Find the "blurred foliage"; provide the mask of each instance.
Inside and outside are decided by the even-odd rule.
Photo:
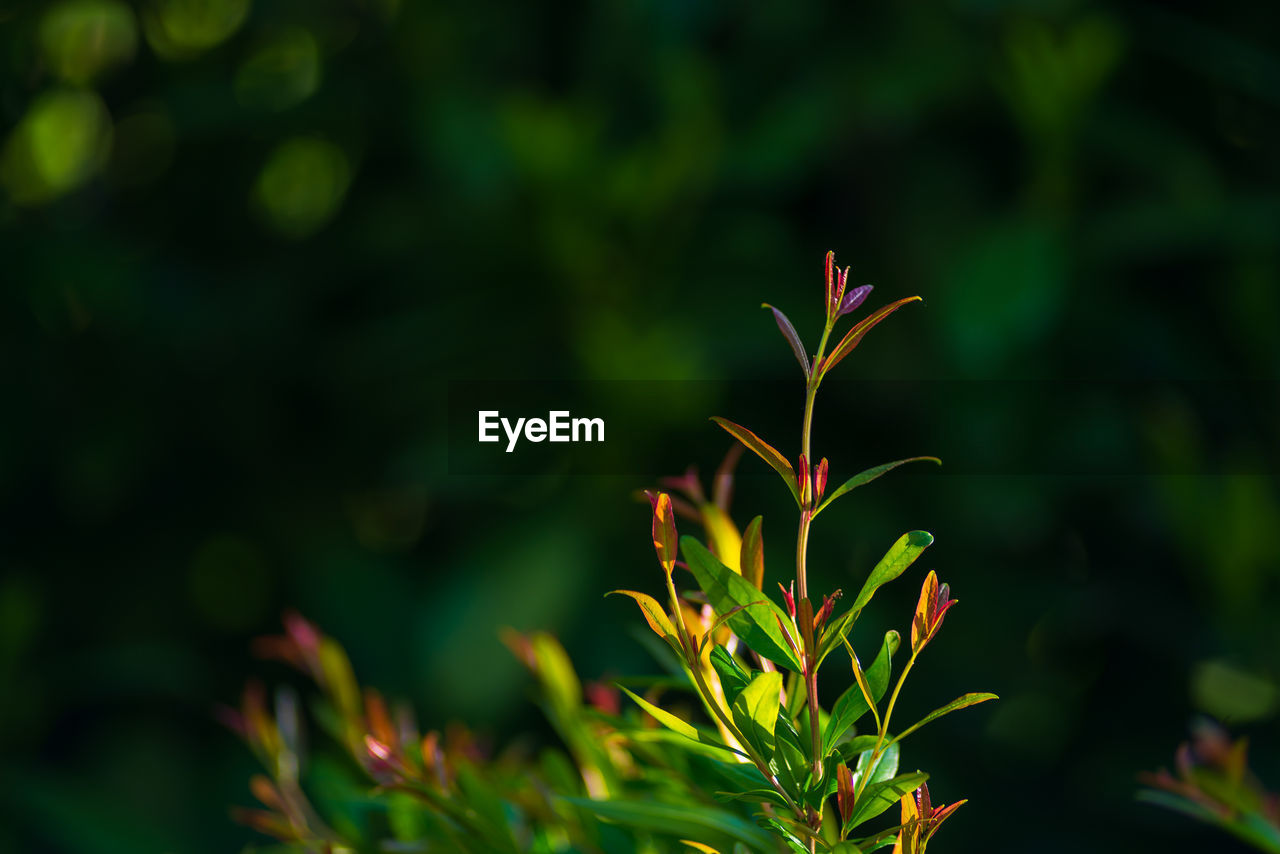
[[[915,473],[831,513],[849,529],[812,543],[813,575],[829,588],[862,576],[902,526],[931,529],[935,565],[963,592],[971,626],[922,667],[943,691],[979,682],[1004,698],[987,716],[947,718],[917,735],[937,788],[971,798],[944,831],[953,850],[1229,850],[1217,835],[1133,802],[1134,771],[1157,765],[1195,712],[1213,712],[1250,737],[1258,776],[1280,780],[1276,708],[1279,575],[1276,423],[1261,405],[1275,398],[1280,286],[1280,46],[1270,5],[971,0],[917,5],[444,4],[382,0],[11,1],[0,5],[0,224],[6,269],[0,332],[5,412],[0,433],[0,851],[234,851],[252,837],[227,821],[223,804],[242,802],[249,763],[208,712],[240,689],[247,640],[295,605],[343,639],[367,681],[414,701],[431,729],[459,716],[499,740],[531,726],[523,673],[496,641],[498,626],[555,631],[587,678],[639,670],[646,652],[613,626],[636,622],[631,604],[599,597],[650,577],[632,478],[450,477],[444,427],[448,378],[793,378],[784,343],[760,346],[773,321],[753,306],[768,297],[805,329],[817,318],[818,257],[835,247],[886,300],[919,293],[927,304],[858,351],[862,377],[949,380],[948,416],[915,424],[894,410],[817,418],[816,436],[841,436],[833,466],[851,472],[892,456],[870,442],[880,424],[910,435],[909,454],[949,447],[947,463],[1005,458],[1011,425],[1036,424],[1043,448],[1087,446],[1099,468],[1075,474],[1051,467],[995,477]],[[713,466],[724,450],[711,399],[691,412],[656,413],[636,459]],[[1134,391],[1049,419],[1056,382],[1139,381]],[[737,505],[752,514],[781,508],[760,465],[745,464]],[[990,406],[962,393],[971,380],[1036,381]],[[1214,383],[1260,380],[1203,407],[1174,380]],[[754,425],[783,408],[761,400],[756,411],[724,414]],[[1045,831],[1044,802],[1075,818]]]

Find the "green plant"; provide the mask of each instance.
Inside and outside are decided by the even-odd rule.
[[[934,572],[927,573],[913,618],[908,658],[895,681],[891,663],[902,642],[898,631],[887,632],[866,668],[849,642],[850,631],[879,588],[903,574],[934,540],[929,533],[914,530],[900,537],[870,572],[849,608],[837,616],[838,589],[816,606],[810,595],[807,559],[811,524],[840,497],[905,463],[937,459],[917,456],[868,469],[827,493],[829,461],[813,462],[811,435],[815,398],[823,380],[881,320],[918,297],[897,300],[858,322],[827,352],[837,322],[863,303],[871,286],[846,290],[848,270],[837,270],[831,252],[826,258],[826,322],[812,360],[791,323],[777,308],[768,307],[805,373],[806,390],[798,466],[748,429],[718,417],[716,423],[779,472],[799,510],[794,577],[778,604],[766,595],[761,517],[740,529],[729,516],[729,487],[741,449],[735,448],[718,473],[711,501],[693,472],[663,482],[671,492],[650,492],[653,542],[666,582],[667,607],[643,591],[613,591],[633,599],[658,639],[655,655],[669,670],[665,677],[621,680],[617,686],[639,709],[623,713],[613,687],[581,685],[560,645],[548,635],[505,633],[504,640],[539,679],[543,708],[568,751],[546,750],[537,758],[513,752],[488,757],[462,728],[421,737],[407,709],[393,714],[377,692],[359,689],[342,648],[300,617],[289,616],[284,637],[263,641],[260,651],[301,668],[323,689],[316,716],[345,750],[347,763],[312,763],[313,785],[304,786],[297,698],[289,691],[279,692],[273,717],[262,689],[252,685],[227,721],[246,737],[270,773],[253,779],[253,791],[267,809],[238,813],[243,821],[305,851],[450,850],[472,852],[665,851],[674,841],[700,851],[865,852],[893,846],[896,853],[917,854],[961,803],[933,807],[923,772],[900,770],[901,744],[914,731],[947,713],[994,698],[993,694],[967,693],[904,728],[893,729],[894,712],[907,677],[956,602]],[[819,667],[836,651],[847,653],[855,683],[824,710],[817,695]],[[708,541],[676,536],[676,512],[699,521]],[[897,804],[900,822],[876,829],[869,824]],[[676,568],[687,569],[698,589],[677,590]],[[323,809],[312,805],[303,788],[330,792]],[[354,769],[379,784],[371,795],[353,780]],[[863,733],[856,728],[869,714],[872,725]]]
[[[1242,738],[1232,742],[1224,730],[1206,719],[1194,726],[1192,741],[1181,744],[1176,753],[1176,776],[1164,769],[1152,774],[1143,774],[1140,779],[1150,787],[1139,792],[1140,799],[1182,812],[1204,822],[1216,825],[1259,850],[1280,854],[1280,794],[1267,791],[1248,767],[1246,740]]]

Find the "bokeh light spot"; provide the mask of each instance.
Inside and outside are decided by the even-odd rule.
[[[66,81],[78,84],[88,83],[101,72],[113,66],[126,63],[134,57],[137,41],[136,22],[132,11],[126,4],[117,0],[69,0],[50,7],[41,21],[39,33],[41,47],[52,70]]]
[[[302,102],[312,95],[319,86],[321,74],[321,59],[319,47],[314,37],[304,29],[294,28],[286,31],[257,51],[242,64],[236,75],[235,88],[237,98],[243,106],[254,109],[283,110]]]
[[[56,90],[42,95],[31,107],[9,137],[0,166],[0,178],[15,201],[22,204],[38,204],[52,200],[81,185],[101,167],[109,151],[111,135],[111,119],[104,104],[95,93],[85,90]]]
[[[1219,659],[1198,662],[1192,673],[1191,688],[1194,701],[1198,708],[1225,722],[1236,724],[1266,719],[1280,710],[1280,689],[1268,680]]]
[[[158,55],[166,59],[183,59],[191,57],[220,44],[236,32],[247,17],[250,6],[249,0],[158,0],[144,17],[144,31],[149,44]]]
[[[279,145],[269,157],[258,178],[253,191],[254,199],[267,225],[275,231],[287,237],[298,238],[309,236],[324,226],[340,207],[350,181],[350,167],[346,155],[338,146],[323,140],[312,138],[293,138]]]

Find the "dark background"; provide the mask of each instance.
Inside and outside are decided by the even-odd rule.
[[[601,596],[617,586],[659,591],[640,473],[715,467],[728,442],[706,416],[726,414],[796,452],[801,378],[761,301],[782,306],[814,347],[827,248],[876,289],[869,304],[924,295],[875,331],[839,370],[848,380],[908,381],[913,394],[856,396],[854,384],[820,399],[814,440],[839,477],[899,455],[940,452],[951,467],[896,474],[845,499],[816,525],[811,562],[816,588],[853,587],[902,530],[926,528],[938,538],[921,567],[883,594],[854,636],[860,648],[908,620],[922,569],[936,568],[961,601],[900,703],[911,716],[969,690],[995,690],[1003,700],[939,722],[912,739],[903,761],[930,770],[935,800],[971,799],[936,841],[938,851],[1232,851],[1236,843],[1134,799],[1137,772],[1168,763],[1196,713],[1214,713],[1251,738],[1258,771],[1280,784],[1280,652],[1276,386],[1280,305],[1280,27],[1268,3],[1142,4],[981,0],[904,4],[270,2],[1,2],[0,164],[0,850],[224,853],[254,839],[227,819],[228,804],[248,804],[249,753],[211,719],[214,703],[233,701],[247,675],[278,673],[249,657],[248,644],[294,606],[347,643],[362,679],[415,702],[428,726],[460,718],[502,740],[543,729],[525,673],[496,639],[499,626],[556,631],[586,677],[650,670],[631,603]],[[577,380],[623,420],[636,474],[450,474],[446,389],[464,380]],[[738,521],[765,513],[769,584],[786,576],[794,520],[786,493],[758,460],[743,460]],[[629,406],[596,380],[692,381],[703,393]],[[1025,393],[966,392],[1012,382]],[[828,697],[849,680],[833,667]]]

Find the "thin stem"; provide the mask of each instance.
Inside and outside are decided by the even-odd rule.
[[[811,776],[816,781],[822,778],[821,740],[817,686],[817,668],[816,651],[811,644],[806,646],[803,657],[806,694],[810,723],[812,761]],[[813,363],[814,368],[807,380],[802,429],[801,449],[810,470],[813,466],[811,443],[813,409],[821,376],[818,366],[825,354],[825,350],[833,325],[829,316]],[[810,496],[805,506],[801,508],[796,551],[796,579],[800,599],[808,599],[807,570],[807,550],[812,514],[812,483],[799,485],[801,494]],[[816,841],[810,839],[810,852],[816,852]],[[807,637],[811,634],[810,627],[802,627],[802,633]],[[819,811],[814,829],[821,825],[821,815]]]
[[[918,651],[914,651],[900,675],[892,692],[883,717],[879,726],[877,742],[860,780],[855,796],[855,801],[860,798],[878,761],[884,750],[888,747],[885,743],[891,717],[901,689],[917,658]]]

